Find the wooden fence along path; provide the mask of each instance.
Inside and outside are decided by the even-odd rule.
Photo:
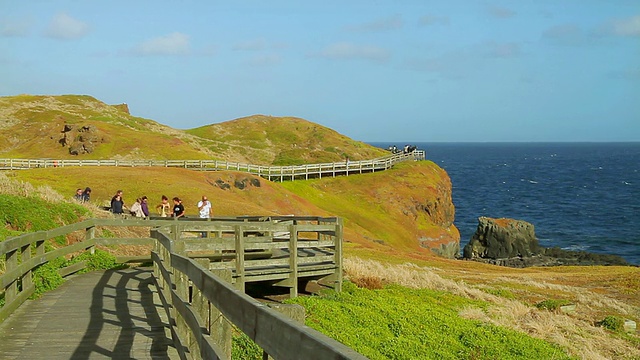
[[[342,280],[342,224],[340,218],[304,217],[253,217],[217,218],[213,220],[93,219],[47,231],[34,232],[0,242],[0,254],[5,261],[5,269],[0,278],[0,289],[6,303],[0,309],[0,357],[9,359],[36,358],[62,359],[121,358],[229,359],[231,355],[231,327],[243,332],[263,349],[265,359],[269,356],[275,359],[366,359],[362,355],[248,296],[244,291],[247,282],[264,282],[289,288],[291,296],[296,296],[299,283],[311,280],[326,281],[339,292]],[[142,268],[97,272],[77,276],[39,300],[26,301],[34,291],[32,271],[38,266],[59,257],[94,250],[96,245],[122,245],[145,246],[150,249],[147,256],[119,259],[123,262],[148,260],[153,262],[153,271]],[[149,238],[97,238],[98,229],[119,226],[150,228]],[[73,233],[84,240],[58,249],[44,245],[51,239]],[[59,271],[63,277],[77,272],[87,265],[81,262]],[[197,237],[204,231],[206,238]]]
[[[329,177],[386,170],[399,162],[411,160],[424,160],[426,156],[425,150],[416,150],[408,153],[401,152],[371,160],[349,161],[291,166],[266,166],[215,160],[86,160],[64,159],[0,159],[0,170],[16,170],[37,168],[102,166],[139,167],[166,167],[183,168],[206,171],[230,170],[250,173],[267,179],[271,181],[277,181]]]

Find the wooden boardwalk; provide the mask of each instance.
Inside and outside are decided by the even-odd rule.
[[[352,349],[300,323],[245,294],[245,283],[264,282],[289,289],[290,296],[297,296],[299,284],[311,280],[322,280],[339,292],[342,281],[342,253],[343,225],[339,217],[287,216],[283,217],[242,217],[212,220],[90,219],[46,231],[31,232],[0,242],[0,252],[6,267],[0,275],[0,295],[4,295],[5,303],[0,309],[0,359],[231,359],[232,326],[245,334],[268,356],[278,359],[367,359]],[[66,283],[35,301],[26,300],[35,290],[33,269],[54,259],[85,251],[91,253],[96,245],[107,246],[129,245],[154,247],[149,254],[135,260],[153,260],[154,270],[142,268],[103,271],[71,276]],[[151,227],[150,238],[96,238],[96,227]],[[74,233],[81,241],[59,248],[43,246],[51,239]],[[86,262],[81,261],[57,270],[65,277],[86,267]],[[183,234],[207,232],[208,238],[194,238]],[[207,253],[206,257],[194,259],[190,255]]]
[[[165,313],[157,297],[151,269],[132,268],[120,270],[100,271],[75,276],[57,289],[46,293],[38,300],[25,303],[0,325],[0,359],[173,359],[178,357],[168,333]]]

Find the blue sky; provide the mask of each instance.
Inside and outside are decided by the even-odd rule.
[[[0,96],[23,94],[88,94],[110,104],[127,102],[132,113],[182,130],[256,114],[300,117],[334,129],[359,141],[640,141],[640,0],[482,1],[152,1],[24,1],[0,0]]]

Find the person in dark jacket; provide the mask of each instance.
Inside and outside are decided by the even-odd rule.
[[[79,202],[82,202],[83,192],[84,191],[80,188],[79,188],[76,190],[76,194],[74,195],[74,199]]]
[[[184,216],[184,207],[181,200],[178,197],[174,197],[173,200],[174,204],[173,208],[172,217],[178,218]]]
[[[125,208],[124,202],[122,198],[122,190],[118,190],[117,192],[111,200],[111,212],[115,214],[123,214],[124,212],[124,206]]]
[[[142,210],[144,214],[145,217],[149,217],[148,199],[146,196],[144,196],[140,199],[142,200],[141,204]]]
[[[82,202],[89,202],[90,200],[91,191],[92,191],[90,187],[86,187],[84,191],[82,193],[82,198],[81,196]]]

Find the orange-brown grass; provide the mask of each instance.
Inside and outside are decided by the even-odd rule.
[[[585,295],[590,291],[581,288],[565,286],[563,290],[574,294],[577,300],[579,311],[572,315],[538,309],[517,299],[510,299],[488,293],[480,287],[469,284],[462,279],[444,278],[450,275],[445,269],[427,266],[418,266],[412,263],[392,264],[355,257],[345,258],[344,267],[348,278],[356,283],[393,283],[413,288],[424,288],[449,292],[461,296],[485,301],[491,304],[485,309],[473,307],[463,309],[458,315],[468,318],[514,329],[560,345],[568,349],[572,355],[585,359],[608,359],[612,358],[631,359],[640,358],[640,349],[628,342],[607,332],[601,328],[594,326],[595,321],[589,321],[580,311],[584,311],[582,301],[593,301],[598,297]],[[638,307],[623,304],[614,299],[605,299],[592,306],[606,307],[612,312],[623,311],[627,313],[640,314]],[[528,285],[543,290],[555,286],[541,281],[530,280]],[[511,272],[511,269],[502,268],[502,272]]]
[[[369,159],[387,155],[386,151],[349,138],[323,126],[299,118],[256,115],[190,130],[178,130],[151,120],[133,116],[123,110],[123,106],[108,105],[90,96],[72,95],[53,96],[41,95],[20,95],[0,98],[0,141],[4,145],[0,151],[1,157],[10,158],[114,159],[215,159],[263,165],[277,164],[282,165],[343,161],[348,157],[354,160]],[[93,142],[93,152],[74,156],[60,142],[65,124],[95,127],[98,141]]]
[[[442,244],[459,242],[459,233],[453,224],[454,210],[450,195],[451,189],[450,179],[442,169],[431,161],[422,161],[398,164],[394,169],[370,174],[362,174],[304,181],[285,182],[281,186],[299,195],[325,211],[343,217],[346,229],[355,228],[361,237],[345,239],[361,243],[379,243],[391,251],[406,253],[419,253],[423,251],[419,245],[422,240],[431,247],[437,247]]]

